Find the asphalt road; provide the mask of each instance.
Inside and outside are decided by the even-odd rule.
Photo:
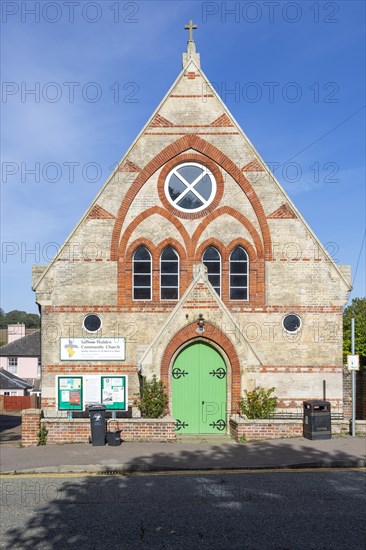
[[[17,413],[8,411],[10,412],[2,412],[0,415],[0,444],[9,446],[14,445],[20,444],[21,440],[21,416],[20,411]]]
[[[365,550],[366,471],[314,470],[310,471],[278,471],[234,473],[195,473],[89,477],[4,476],[1,481],[1,529],[2,548],[28,550],[69,549],[88,550],[109,548],[122,549],[231,549],[326,550]]]

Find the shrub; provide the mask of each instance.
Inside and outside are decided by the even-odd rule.
[[[267,390],[261,387],[256,387],[252,392],[245,391],[245,397],[241,398],[239,405],[241,413],[249,419],[263,419],[268,418],[273,415],[278,405],[278,400],[276,396],[271,396],[274,392],[276,388],[272,387]]]
[[[143,376],[140,392],[140,397],[135,402],[136,406],[140,409],[143,418],[158,418],[163,416],[166,411],[168,403],[168,397],[165,391],[164,385],[161,380],[157,380],[155,374],[151,380],[149,380]]]

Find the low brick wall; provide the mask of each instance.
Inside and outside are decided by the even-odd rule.
[[[143,419],[139,418],[131,419],[119,419],[107,424],[107,428],[112,430],[117,429],[121,431],[121,437],[123,441],[139,441],[154,442],[175,441],[176,437],[175,428],[175,420],[171,417],[165,417],[161,419]],[[46,418],[41,420],[42,426],[45,426],[48,431],[47,440],[47,444],[78,443],[88,443],[91,434],[90,427],[90,419]]]
[[[22,445],[26,447],[38,445],[39,439],[39,435],[40,426],[42,411],[39,409],[26,409],[22,411],[22,426],[21,430],[22,436]]]
[[[242,441],[278,439],[293,437],[301,437],[303,434],[303,422],[299,420],[247,420],[241,417],[236,416],[230,419],[230,435],[238,442]]]
[[[246,441],[279,439],[303,436],[303,422],[301,419],[295,420],[281,420],[277,419],[267,420],[248,420],[236,415],[230,419],[230,434],[237,442]],[[331,420],[331,431],[332,435],[350,434],[350,422],[347,420]],[[366,434],[366,421],[356,421],[356,435],[361,436]]]

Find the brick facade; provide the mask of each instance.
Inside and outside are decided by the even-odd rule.
[[[139,374],[161,378],[169,395],[169,412],[172,412],[171,373],[176,354],[188,344],[201,339],[217,349],[227,364],[227,419],[238,410],[238,402],[244,391],[258,386],[275,387],[282,409],[297,411],[304,399],[322,397],[323,382],[327,384],[327,397],[339,414],[343,414],[342,345],[342,312],[350,285],[349,267],[335,265],[325,252],[292,203],[214,91],[200,69],[198,53],[185,53],[185,65],[180,77],[121,161],[51,264],[33,269],[33,285],[42,313],[42,407],[57,410],[56,379],[57,374],[127,374],[130,388],[129,403],[131,407],[139,389]],[[60,338],[84,337],[83,318],[90,313],[100,315],[103,329],[96,336],[126,336],[126,360],[119,362],[73,362],[60,360]],[[216,180],[216,191],[210,203],[193,212],[175,207],[166,195],[166,178],[173,168],[191,161],[207,168]],[[160,293],[160,257],[167,245],[173,247],[179,258],[179,300],[162,300]],[[139,246],[145,246],[151,254],[151,300],[133,300],[133,256]],[[230,255],[237,246],[243,247],[248,257],[248,300],[230,299]],[[219,297],[209,281],[202,263],[203,252],[210,246],[215,247],[221,256],[221,292]],[[301,329],[295,334],[286,333],[282,325],[285,314],[297,314],[301,319]],[[205,332],[199,336],[196,330],[199,313],[205,318]]]

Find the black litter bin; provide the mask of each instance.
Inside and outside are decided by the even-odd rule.
[[[95,404],[89,406],[89,413],[91,425],[91,437],[93,446],[104,446],[106,442],[106,423],[105,416],[106,406],[102,404]]]
[[[118,446],[122,443],[121,442],[120,430],[114,430],[110,431],[107,431],[107,442],[109,446]]]
[[[304,407],[303,426],[303,437],[312,440],[320,440],[331,439],[331,405],[329,401],[314,400],[303,402]]]

